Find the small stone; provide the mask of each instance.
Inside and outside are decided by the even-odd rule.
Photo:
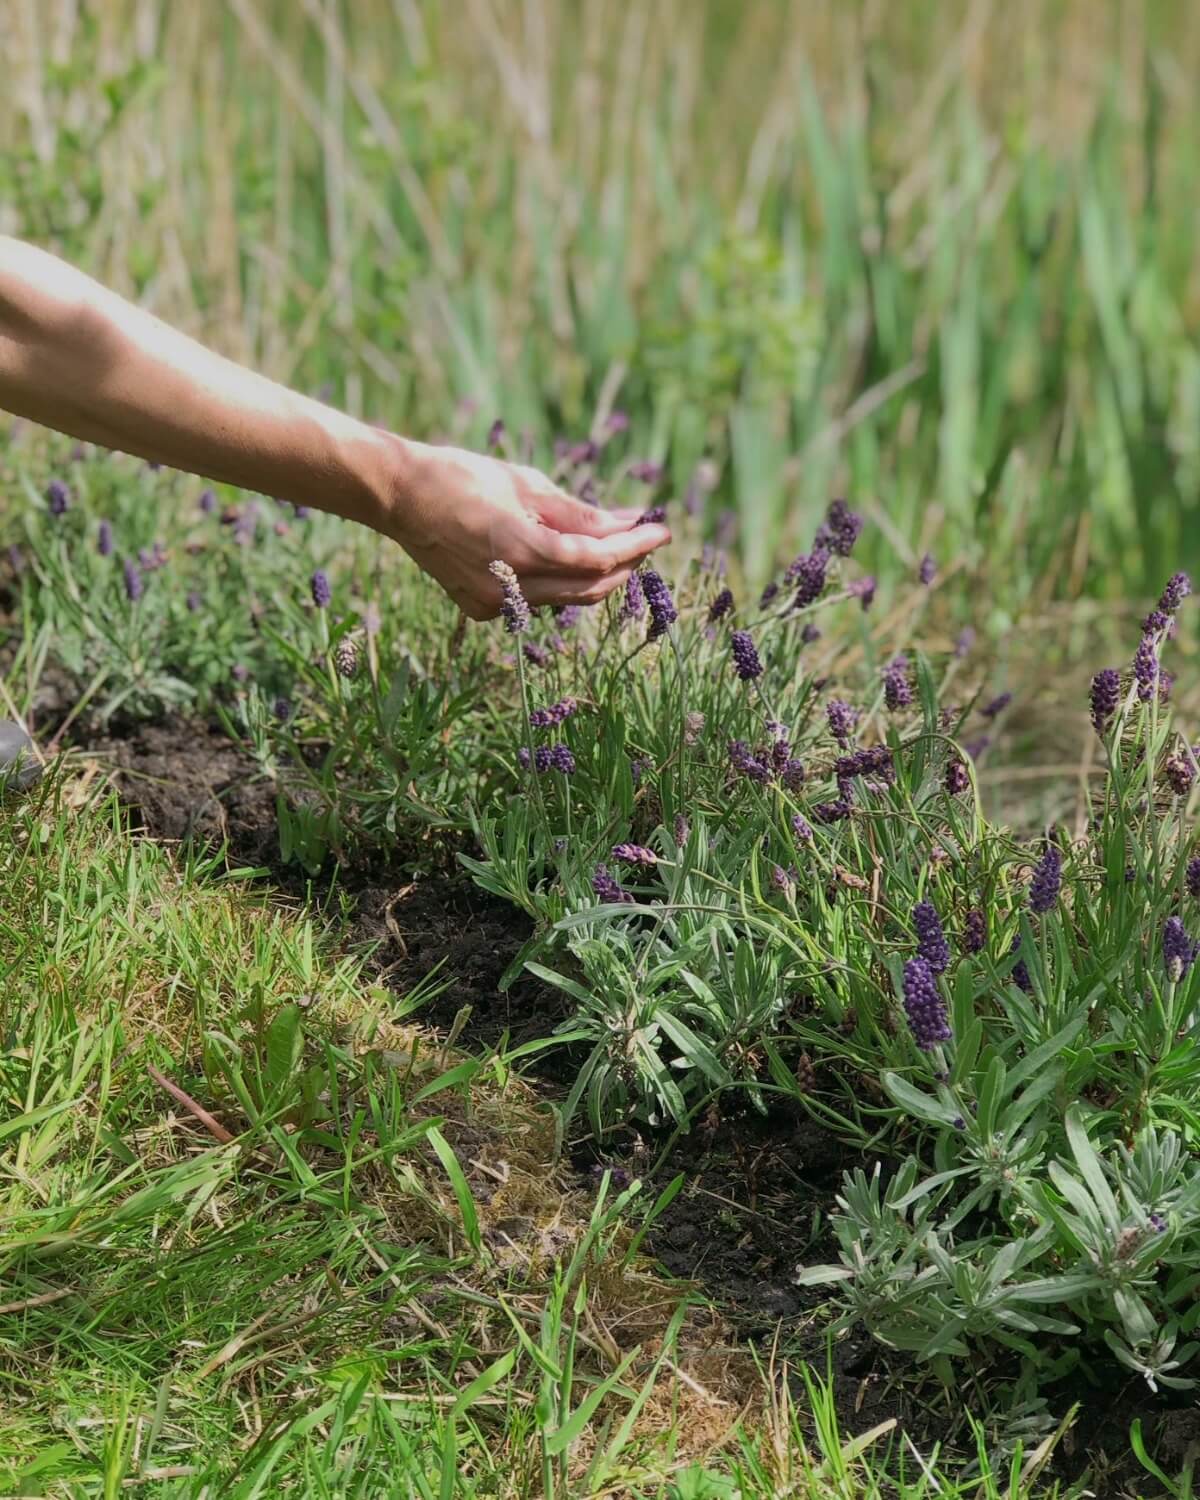
[[[23,790],[33,785],[40,776],[42,768],[38,760],[32,739],[21,726],[12,721],[0,720],[0,789],[13,786]]]

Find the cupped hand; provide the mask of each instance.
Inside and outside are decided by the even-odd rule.
[[[387,530],[471,619],[484,620],[499,614],[500,589],[488,569],[492,560],[506,561],[517,573],[525,596],[532,605],[595,604],[622,585],[644,557],[670,539],[670,531],[661,524],[637,525],[641,510],[601,511],[570,497],[538,470],[462,449],[406,443],[403,483],[389,505]]]

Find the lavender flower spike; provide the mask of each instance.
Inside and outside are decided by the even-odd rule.
[[[913,692],[909,675],[909,663],[905,654],[898,654],[883,671],[885,706],[892,712],[911,704],[913,700]]]
[[[1183,572],[1176,572],[1168,582],[1158,603],[1158,610],[1167,615],[1173,615],[1182,602],[1193,590],[1189,576]]]
[[[651,569],[645,569],[643,576],[643,587],[651,618],[647,638],[652,641],[664,635],[671,624],[679,618],[669,587],[658,573]]]
[[[98,525],[96,546],[98,554],[102,557],[109,557],[113,550],[113,530],[111,522],[104,518]]]
[[[831,699],[826,707],[826,715],[830,731],[836,741],[843,746],[848,745],[858,717],[857,712],[849,703],[839,699]]]
[[[964,923],[962,945],[965,953],[974,954],[982,951],[986,941],[986,918],[982,909],[971,909],[967,914]]]
[[[598,863],[592,878],[592,890],[603,903],[633,904],[634,898],[620,886],[610,873],[606,865]]]
[[[1200,900],[1200,856],[1193,856],[1186,865],[1185,880],[1186,888],[1190,896],[1194,899]]]
[[[637,572],[632,572],[626,582],[624,599],[619,612],[619,618],[621,622],[642,617],[645,609],[645,597],[641,577]]]
[[[319,569],[313,572],[310,582],[311,592],[314,605],[318,608],[324,609],[330,604],[332,596],[331,588],[327,574]]]
[[[1097,734],[1103,737],[1110,725],[1119,705],[1120,691],[1120,674],[1115,668],[1103,668],[1093,676],[1090,689],[1091,719]]]
[[[945,971],[950,961],[950,949],[936,908],[930,902],[922,900],[913,907],[913,923],[918,939],[918,955],[926,961],[932,971],[939,974]]]
[[[934,973],[928,961],[921,957],[910,959],[905,965],[903,974],[904,1008],[917,1046],[924,1051],[931,1051],[941,1043],[949,1041],[952,1036],[944,1003],[938,991]]]
[[[1142,636],[1133,661],[1133,674],[1137,683],[1137,695],[1142,702],[1150,702],[1154,697],[1158,686],[1159,676],[1159,665],[1154,637],[1150,633]]]
[[[144,583],[142,575],[136,564],[131,560],[126,560],[123,565],[123,572],[125,592],[130,602],[136,602],[142,597],[144,590]]]
[[[47,504],[50,514],[56,517],[62,517],[70,507],[70,492],[66,484],[56,479],[51,481],[47,487],[46,494]]]
[[[1188,936],[1181,919],[1177,916],[1172,916],[1165,921],[1162,938],[1163,960],[1170,983],[1179,983],[1193,963],[1197,955],[1197,949]]]
[[[621,843],[613,846],[611,853],[612,858],[618,861],[636,866],[654,867],[657,863],[657,856],[654,851],[646,847],[633,843]]]
[[[748,631],[739,630],[731,632],[730,641],[736,676],[743,681],[749,681],[760,677],[763,672],[763,667],[753,639]]]
[[[1057,903],[1062,883],[1062,856],[1057,844],[1049,843],[1041,860],[1037,866],[1031,881],[1029,902],[1030,910],[1036,914],[1043,914],[1051,910]]]
[[[500,560],[495,560],[489,566],[489,570],[501,585],[502,595],[501,610],[508,633],[517,634],[527,631],[530,621],[529,607],[521,591],[517,575],[510,565]]]

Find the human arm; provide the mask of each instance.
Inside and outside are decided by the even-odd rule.
[[[266,378],[211,351],[61,260],[25,242],[0,235],[0,407],[65,433],[218,481],[336,513],[371,527],[400,544],[475,619],[495,615],[501,596],[487,564],[501,558],[516,570],[531,604],[594,603],[622,583],[639,560],[669,538],[664,526],[635,526],[634,512],[601,512],[572,499],[538,471],[464,450],[427,445],[377,429]]]

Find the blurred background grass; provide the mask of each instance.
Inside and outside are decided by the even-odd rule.
[[[875,565],[909,570],[925,548],[991,570],[997,634],[1027,606],[1087,591],[1107,599],[1152,592],[1175,566],[1200,566],[1195,524],[1200,487],[1199,8],[1189,0],[1121,4],[1082,0],[794,0],[396,0],[0,0],[8,80],[0,99],[0,226],[47,243],[224,349],[374,419],[426,436],[452,431],[476,443],[497,414],[547,458],[554,437],[584,433],[603,391],[630,412],[641,450],[667,460],[680,493],[706,454],[722,469],[709,512],[737,511],[745,568],[759,581],[781,549],[801,546],[829,495],[845,490],[881,520]]]

